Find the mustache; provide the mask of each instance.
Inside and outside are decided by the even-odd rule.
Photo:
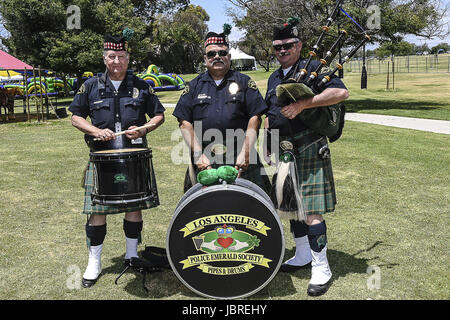
[[[220,63],[224,64],[224,63],[221,59],[217,59],[213,61],[212,64],[215,65],[216,63]]]

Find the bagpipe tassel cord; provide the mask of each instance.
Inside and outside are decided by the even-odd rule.
[[[281,218],[292,219],[302,221],[306,220],[306,216],[303,203],[303,198],[298,189],[299,188],[296,167],[295,160],[293,161],[280,161],[278,165],[277,171],[274,176],[274,195],[277,212]]]
[[[194,166],[191,161],[188,168],[189,174],[189,176],[191,183],[192,186],[196,184],[197,182],[197,177]]]
[[[198,183],[196,175],[195,168],[191,161],[190,162],[186,171],[184,182],[184,192],[186,192],[193,186]]]

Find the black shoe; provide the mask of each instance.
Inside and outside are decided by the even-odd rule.
[[[279,270],[280,272],[291,273],[295,272],[302,269],[306,269],[311,267],[311,262],[305,265],[301,266],[289,265],[291,264],[284,263],[281,265]]]
[[[310,296],[320,296],[326,293],[331,283],[330,279],[327,283],[320,285],[313,284],[309,284],[307,290],[307,294]]]
[[[82,286],[85,288],[89,288],[93,286],[96,282],[98,278],[97,279],[93,279],[93,280],[83,278],[82,281]]]

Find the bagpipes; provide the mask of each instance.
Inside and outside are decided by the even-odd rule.
[[[343,69],[343,64],[351,59],[362,46],[371,39],[364,29],[347,13],[341,7],[343,0],[338,0],[331,14],[327,20],[326,25],[322,26],[322,31],[311,51],[304,67],[300,71],[298,62],[293,76],[276,87],[277,105],[286,106],[299,100],[313,97],[324,90],[336,72]],[[294,147],[292,143],[284,141],[279,144],[282,150],[278,167],[273,179],[272,199],[280,216],[298,220],[306,220],[302,193],[299,189],[302,183],[298,181]],[[308,69],[313,59],[317,57],[320,46],[331,25],[336,20],[339,10],[343,12],[364,32],[364,39],[358,44],[328,73],[320,74],[321,70],[332,62],[337,53],[337,49],[348,35],[346,30],[340,30],[337,38],[315,68],[308,76]],[[306,126],[322,136],[328,137],[329,142],[335,141],[341,136],[344,124],[345,107],[342,103],[330,106],[313,108],[303,110],[298,116]],[[319,157],[326,159],[329,155],[329,150],[326,144],[319,151]],[[315,140],[306,145],[298,154],[319,140]],[[295,23],[299,19],[289,19]]]

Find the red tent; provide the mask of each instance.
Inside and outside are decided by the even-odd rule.
[[[25,67],[28,69],[33,69],[33,67],[23,62],[16,58],[1,50],[0,51],[0,69],[9,70],[23,71]]]

